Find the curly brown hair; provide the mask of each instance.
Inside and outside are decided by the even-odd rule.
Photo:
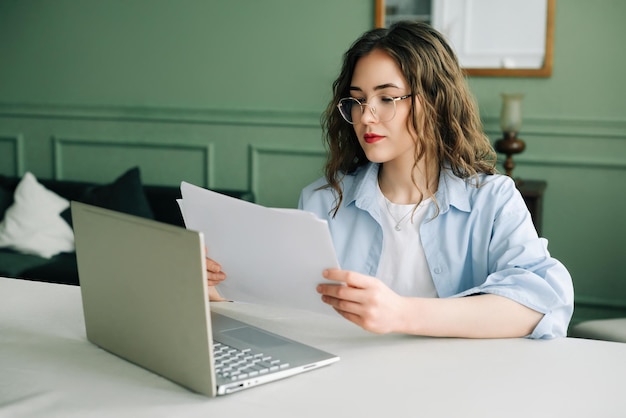
[[[333,97],[321,118],[328,155],[324,170],[328,188],[332,188],[337,194],[336,205],[332,212],[337,212],[343,198],[340,182],[344,175],[352,173],[368,161],[352,126],[343,120],[336,106],[340,99],[349,96],[352,76],[358,60],[375,49],[382,50],[395,60],[406,80],[413,95],[419,98],[423,112],[416,112],[415,100],[411,102],[411,115],[407,120],[417,134],[415,164],[425,158],[427,165],[434,163],[441,169],[445,162],[457,177],[470,178],[480,173],[495,174],[496,154],[483,130],[476,102],[471,93],[454,52],[440,33],[426,23],[410,22],[398,22],[387,28],[379,28],[368,31],[355,41],[345,54],[341,72],[333,84]]]

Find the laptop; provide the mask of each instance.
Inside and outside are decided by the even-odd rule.
[[[114,354],[194,391],[211,397],[230,393],[287,377],[334,363],[339,357],[210,310],[206,280],[203,234],[195,231],[73,201],[71,205],[77,258],[87,337],[89,341]]]

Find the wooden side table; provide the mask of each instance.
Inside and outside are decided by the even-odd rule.
[[[520,192],[531,214],[532,220],[539,235],[541,236],[542,232],[542,222],[543,200],[544,192],[547,186],[546,181],[530,180],[521,180],[517,187]]]

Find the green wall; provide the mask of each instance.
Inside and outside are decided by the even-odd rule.
[[[300,188],[320,175],[325,153],[320,138],[319,117],[330,95],[330,85],[338,71],[342,53],[359,34],[373,26],[373,0],[54,0],[0,0],[0,174],[20,175],[27,170],[40,177],[110,181],[131,165],[140,164],[144,182],[176,185],[183,179],[208,187],[252,189],[263,205],[295,207]],[[525,93],[522,135],[528,150],[515,158],[517,176],[548,181],[544,207],[544,234],[550,241],[550,251],[571,269],[576,289],[576,320],[601,316],[626,315],[626,244],[626,222],[621,214],[626,213],[626,87],[623,77],[626,2],[618,0],[557,0],[553,76],[548,78],[470,78],[470,85],[477,98],[488,135],[497,140],[500,91]]]
[[[357,34],[369,28],[373,20],[372,7],[363,0],[327,0],[305,1],[270,0],[56,0],[0,0],[0,52],[3,64],[0,69],[0,85],[3,102],[87,105],[155,106],[169,108],[299,111],[319,112],[328,97],[329,86],[336,72],[342,52]]]

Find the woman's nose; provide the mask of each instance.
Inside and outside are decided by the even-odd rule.
[[[376,114],[376,109],[370,105],[366,105],[361,116],[361,123],[364,124],[374,123],[378,121],[378,118]]]

